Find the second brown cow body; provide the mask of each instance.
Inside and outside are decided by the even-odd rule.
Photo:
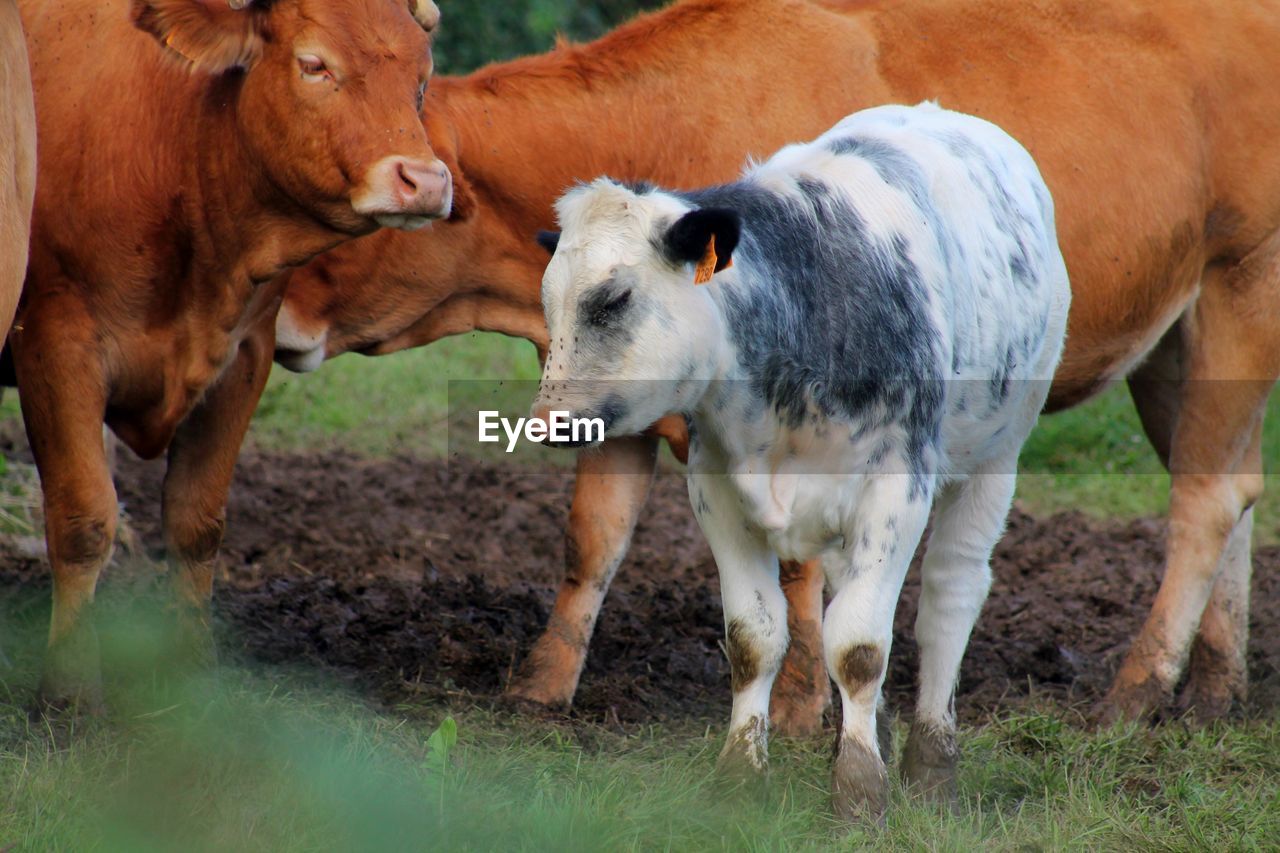
[[[483,69],[466,78],[437,80],[424,117],[435,147],[451,158],[472,218],[419,235],[380,235],[333,252],[292,276],[279,326],[280,357],[287,365],[312,366],[341,352],[387,353],[478,328],[524,337],[545,348],[538,289],[545,261],[529,235],[551,223],[551,200],[571,183],[601,174],[687,186],[732,178],[748,155],[762,157],[786,142],[809,137],[850,111],[879,103],[914,103],[925,99],[993,121],[1022,141],[1038,160],[1059,209],[1059,231],[1074,289],[1067,346],[1049,401],[1051,410],[1083,401],[1109,381],[1129,377],[1145,427],[1174,475],[1167,571],[1159,597],[1109,696],[1106,716],[1138,716],[1160,705],[1175,685],[1199,628],[1187,699],[1206,715],[1220,714],[1244,691],[1251,505],[1261,490],[1259,443],[1265,400],[1280,369],[1280,149],[1272,142],[1280,131],[1280,9],[1274,4],[1054,0],[1025,4],[979,0],[935,0],[917,3],[690,0],[621,29],[596,43]],[[644,502],[655,461],[656,438],[610,442],[602,454],[582,455],[569,532],[567,573],[551,622],[512,692],[539,702],[567,705],[575,688],[596,614]],[[776,710],[805,728],[816,724],[826,690],[812,629],[822,600],[816,571],[788,575],[795,643],[784,681],[802,696]]]

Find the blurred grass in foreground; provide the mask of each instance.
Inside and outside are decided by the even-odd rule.
[[[0,679],[0,842],[23,849],[188,850],[407,850],[820,849],[852,843],[895,849],[1262,849],[1280,836],[1280,720],[1191,732],[1172,724],[1155,731],[1129,727],[1090,735],[1065,721],[1063,711],[1017,713],[963,734],[961,807],[954,817],[896,796],[887,826],[840,835],[827,813],[829,745],[825,739],[774,742],[772,784],[764,796],[721,791],[711,774],[723,735],[723,720],[637,727],[624,732],[585,724],[558,724],[511,718],[479,707],[401,706],[391,713],[373,708],[344,691],[287,671],[225,666],[218,681],[166,675],[164,624],[136,607],[108,609],[103,635],[112,713],[68,729],[30,722],[22,707],[34,691],[46,603],[37,593],[0,609],[0,641],[13,659]],[[428,741],[448,714],[456,719],[458,742],[446,757]]]

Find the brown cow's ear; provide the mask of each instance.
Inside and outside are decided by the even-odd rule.
[[[261,14],[252,8],[252,0],[132,0],[131,7],[132,20],[139,29],[149,33],[173,53],[189,62],[192,66],[213,74],[220,74],[235,68],[249,68],[260,56],[263,44],[260,27]]]
[[[441,13],[433,0],[407,0],[409,9],[415,19],[427,33],[432,33],[439,24]]]

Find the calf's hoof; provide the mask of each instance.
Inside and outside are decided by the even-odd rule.
[[[883,825],[889,798],[889,784],[885,765],[873,749],[842,733],[838,733],[832,771],[832,801],[834,814],[838,820],[847,823],[870,822]]]
[[[716,771],[717,780],[722,787],[756,789],[762,787],[767,780],[769,769],[767,751],[767,723],[762,717],[754,716],[747,724],[732,733],[717,760]]]
[[[905,785],[910,793],[929,802],[939,803],[954,808],[958,798],[956,779],[958,756],[958,749],[954,733],[917,721],[912,723],[902,755],[901,773]]]

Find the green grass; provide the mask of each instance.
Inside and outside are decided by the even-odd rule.
[[[1170,724],[1154,731],[1132,726],[1088,734],[1060,709],[1026,710],[962,732],[961,801],[949,817],[896,791],[885,828],[856,827],[849,836],[833,824],[828,804],[829,745],[827,739],[774,740],[768,789],[726,792],[712,774],[724,732],[721,720],[617,728],[518,719],[471,704],[376,707],[310,673],[227,665],[216,679],[176,676],[162,650],[168,646],[165,624],[152,608],[108,599],[102,634],[108,667],[110,715],[54,724],[31,720],[22,709],[35,684],[46,604],[34,594],[0,603],[0,642],[12,659],[0,681],[0,843],[33,850],[404,850],[825,849],[852,844],[899,850],[1265,849],[1280,836],[1280,721],[1261,721],[1197,731]],[[448,715],[456,720],[458,742],[446,752],[430,736]]]

